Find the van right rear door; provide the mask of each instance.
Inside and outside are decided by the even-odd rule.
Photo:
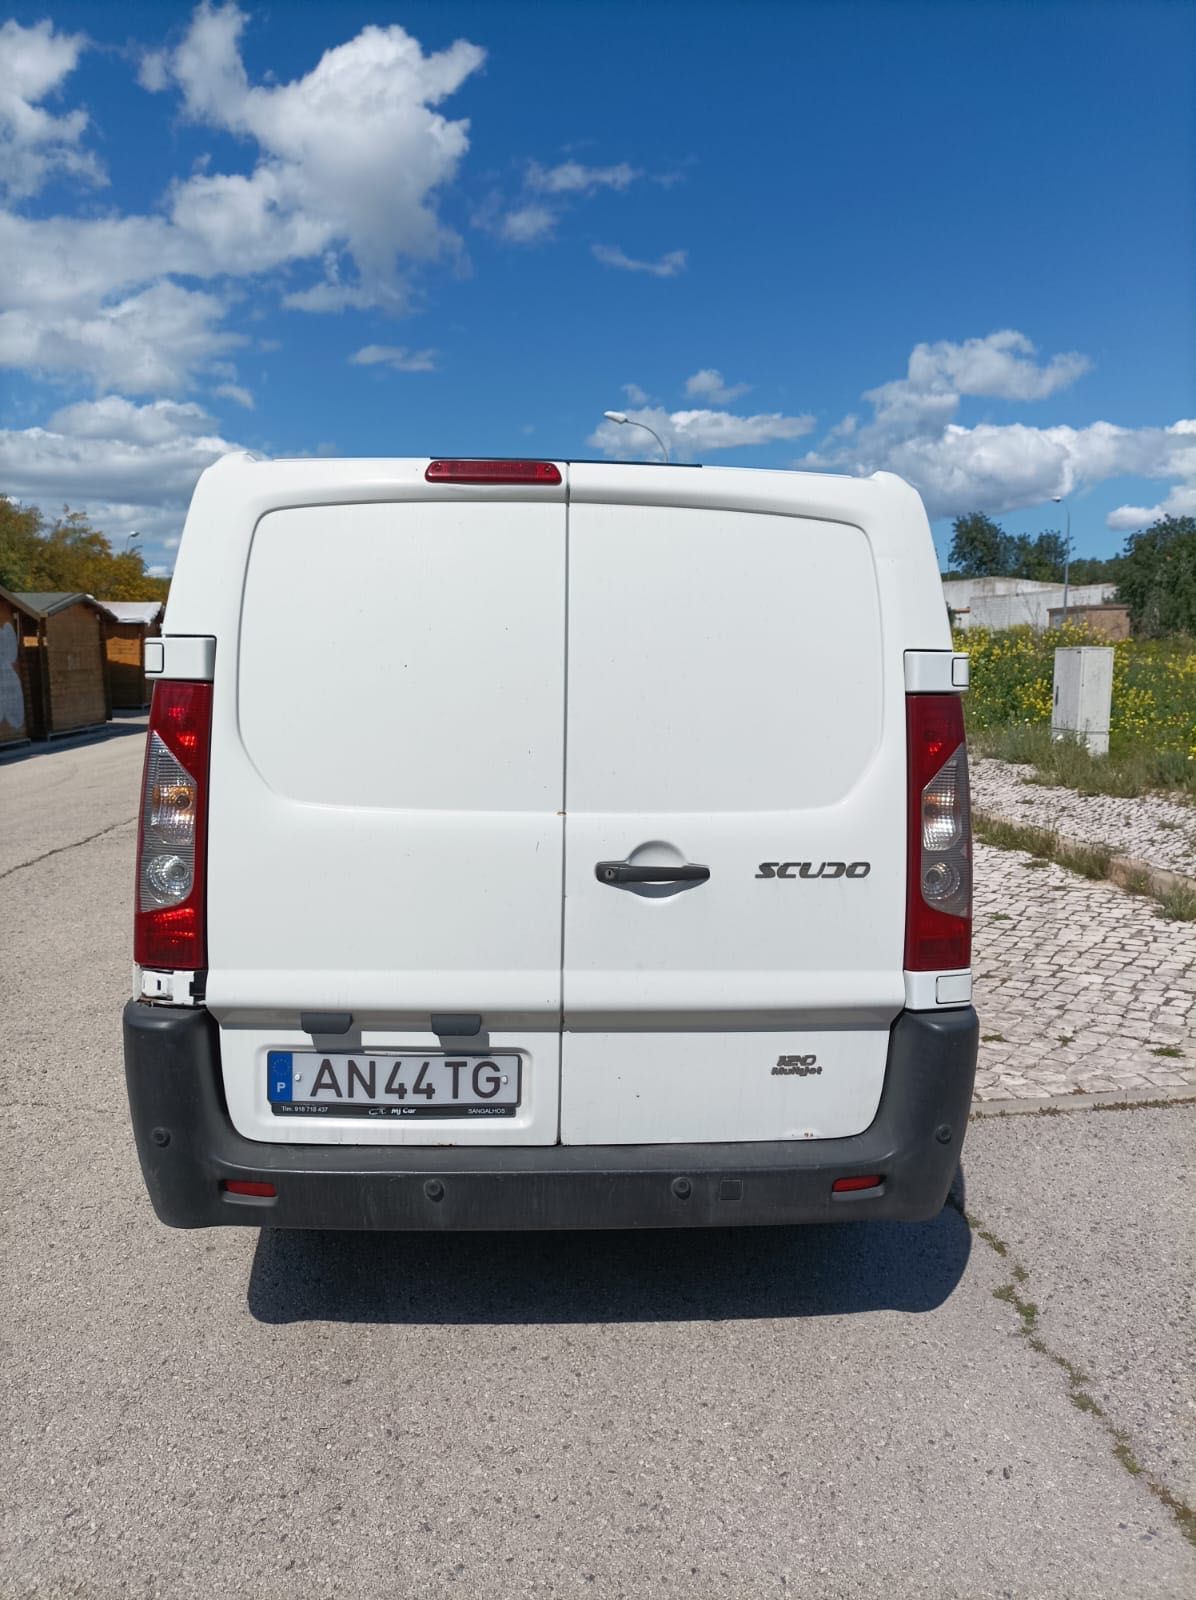
[[[785,503],[809,481],[792,475],[686,469],[625,471],[574,464],[570,476],[566,880],[561,1111],[563,1142],[580,1144],[824,1138],[856,1134],[872,1122],[883,1086],[890,1023],[904,1002],[904,694],[901,642],[886,635],[872,541],[866,528]]]

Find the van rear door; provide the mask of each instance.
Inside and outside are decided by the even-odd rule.
[[[528,1144],[556,1142],[558,1130],[562,862],[565,533],[564,486],[512,490],[427,485],[421,463],[399,463],[374,497],[348,478],[346,503],[276,505],[252,521],[238,629],[218,640],[208,848],[208,1005],[219,1020],[225,1090],[233,1124],[247,1137],[278,1142]],[[523,1066],[519,1113],[496,1121],[300,1119],[272,1115],[266,1092],[268,1052],[317,1048],[297,1024],[303,1012],[352,1013],[353,1032],[319,1040],[320,1050],[440,1052],[433,1014],[481,1014],[486,1033],[450,1041],[448,1054],[517,1052]],[[282,463],[236,468],[262,500],[274,481],[285,499],[287,467]]]
[[[904,848],[904,714],[901,642],[886,638],[874,551],[867,528],[805,511],[793,499],[810,481],[788,474],[637,468],[619,480],[626,493],[612,492],[612,468],[572,466],[570,506],[566,886],[563,995],[562,1140],[574,1144],[822,1138],[857,1134],[875,1115],[884,1078],[889,1025],[903,1002]]]

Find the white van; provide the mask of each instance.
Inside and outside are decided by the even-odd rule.
[[[485,1229],[726,1225],[934,1215],[959,1163],[973,1083],[978,1022],[970,1003],[971,852],[962,702],[967,660],[953,652],[928,523],[918,495],[899,478],[575,462],[394,459],[261,461],[238,453],[202,475],[187,520],[161,639],[146,644],[155,685],[143,794],[135,911],[136,995],[124,1012],[127,1079],[142,1168],[158,1217],[170,1224],[395,1229]]]

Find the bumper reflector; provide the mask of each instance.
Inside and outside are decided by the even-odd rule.
[[[277,1193],[276,1187],[271,1182],[243,1180],[224,1180],[220,1186],[227,1192],[234,1195],[267,1198],[275,1197]]]
[[[845,1193],[865,1190],[880,1187],[884,1178],[880,1175],[844,1176],[833,1181],[832,1188],[832,1193]]]

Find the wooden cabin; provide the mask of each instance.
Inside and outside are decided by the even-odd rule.
[[[36,627],[37,619],[14,594],[0,587],[0,749],[27,742],[31,736],[32,723],[30,682],[23,646],[24,635],[27,629]]]
[[[36,738],[52,738],[105,724],[111,715],[104,636],[104,613],[91,596],[81,593],[21,593],[15,597],[25,611],[23,649],[30,685],[31,734]]]
[[[105,643],[111,704],[114,710],[138,709],[149,705],[151,687],[144,672],[145,640],[159,635],[164,603],[160,601],[114,601],[100,600],[99,604],[105,614]]]

